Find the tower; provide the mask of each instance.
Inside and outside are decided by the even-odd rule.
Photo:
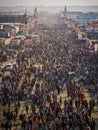
[[[34,21],[34,22],[35,27],[38,23],[38,12],[36,7],[35,6],[34,13],[34,17],[33,15]]]
[[[27,10],[25,8],[24,18],[24,22],[27,26],[28,20]]]
[[[24,35],[27,36],[28,36],[28,19],[27,10],[25,8],[24,18],[24,22],[25,26],[23,32]]]
[[[65,4],[64,12],[66,13],[67,12],[67,8]]]
[[[65,18],[67,14],[67,6],[65,4],[64,13]]]
[[[38,12],[36,7],[35,6],[34,13],[34,19],[38,18]]]

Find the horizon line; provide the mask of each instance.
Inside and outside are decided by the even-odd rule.
[[[0,7],[40,7],[38,6],[46,7],[44,6],[49,7],[62,7],[65,6],[63,7],[68,6],[66,7],[71,6],[77,6],[81,7],[79,6],[83,7],[87,7],[85,6],[89,7],[94,6],[95,7],[96,6],[97,8],[98,5],[68,5],[64,4],[66,5],[31,5],[33,6],[29,5],[22,5],[10,6],[1,6],[0,4]]]

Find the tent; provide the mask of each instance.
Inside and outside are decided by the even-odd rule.
[[[7,38],[9,39],[5,40],[5,45],[7,45],[11,44],[12,40],[12,38]]]

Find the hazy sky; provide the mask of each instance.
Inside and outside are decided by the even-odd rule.
[[[66,5],[98,5],[98,0],[0,0],[0,6],[12,6],[25,5],[30,6],[45,5],[52,5],[54,6],[59,5],[63,6]]]

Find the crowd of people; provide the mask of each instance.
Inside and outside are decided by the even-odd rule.
[[[84,96],[83,92],[85,88],[92,94],[97,94],[98,88],[98,63],[97,65],[98,58],[97,53],[91,53],[88,48],[87,44],[79,43],[75,30],[69,28],[62,24],[60,25],[54,25],[53,27],[49,27],[45,26],[41,27],[41,30],[43,34],[40,44],[31,43],[32,45],[27,46],[23,40],[21,44],[13,44],[6,46],[1,47],[4,51],[3,55],[5,54],[7,59],[15,59],[16,63],[10,71],[10,75],[4,76],[5,72],[6,73],[4,69],[1,69],[3,75],[1,83],[1,92],[0,97],[2,105],[6,107],[8,105],[9,110],[3,110],[3,115],[6,121],[6,122],[2,124],[2,129],[5,128],[5,130],[11,130],[12,126],[16,123],[18,118],[20,120],[21,128],[25,130],[95,130],[95,121],[92,115],[93,109],[94,111],[95,101],[93,100],[87,101]],[[24,104],[25,112],[26,113],[20,112],[21,107],[21,101],[25,101],[27,102]],[[15,50],[13,53],[13,51],[7,56],[9,49]],[[14,103],[14,111],[11,111],[11,107]],[[61,94],[67,95],[65,93],[68,95],[62,99]],[[35,84],[37,80],[39,83]],[[43,84],[40,84],[41,80]]]

